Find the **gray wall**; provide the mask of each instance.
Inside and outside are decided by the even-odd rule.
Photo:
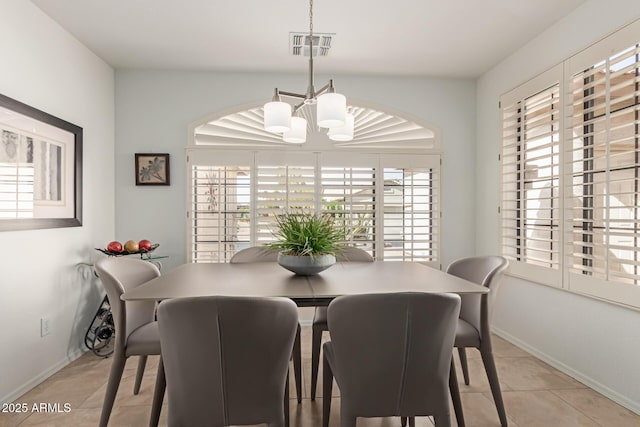
[[[77,264],[91,260],[96,252],[94,248],[108,242],[114,232],[114,167],[113,160],[114,138],[114,71],[27,0],[0,0],[0,93],[78,125],[84,129],[84,218],[82,227],[0,233],[0,374],[0,402],[8,402],[19,396],[68,363],[83,352],[83,336],[104,292],[89,272]],[[51,334],[40,338],[40,317],[49,317]]]
[[[494,321],[494,326],[499,333],[550,363],[640,414],[640,370],[637,365],[640,357],[640,312],[553,288],[510,277],[506,278],[500,290]],[[640,3],[636,0],[591,0],[513,54],[479,79],[477,90],[477,132],[478,140],[476,181],[478,186],[476,223],[477,237],[477,253],[482,254],[499,253],[499,218],[497,212],[499,201],[499,166],[497,159],[500,148],[499,114],[498,101],[501,95],[571,56],[624,25],[640,17]]]
[[[185,262],[185,149],[187,142],[187,125],[203,117],[239,105],[270,100],[274,87],[297,92],[306,90],[306,75],[227,73],[199,73],[195,72],[118,70],[116,74],[116,238],[122,241],[146,238],[161,245],[157,253],[171,256],[163,264],[169,268]],[[442,256],[444,266],[455,258],[471,254],[475,244],[474,216],[475,140],[475,82],[467,80],[424,78],[405,78],[337,75],[333,76],[337,90],[348,97],[389,107],[396,111],[408,113],[440,128],[443,157],[442,197],[443,203]],[[171,187],[136,187],[134,179],[134,152],[156,152],[171,153]],[[319,87],[327,80],[328,76],[317,75],[316,80]]]

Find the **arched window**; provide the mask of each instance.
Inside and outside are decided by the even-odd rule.
[[[419,261],[439,266],[440,192],[440,160],[438,130],[419,124],[416,120],[376,108],[357,106],[348,107],[355,116],[354,140],[347,142],[332,142],[323,131],[318,131],[312,117],[307,117],[309,125],[306,144],[290,144],[282,142],[281,137],[263,130],[261,106],[250,106],[203,119],[191,125],[187,161],[189,195],[187,216],[188,258],[190,262],[227,262],[236,251],[249,246],[260,245],[272,240],[272,231],[276,215],[289,211],[298,211],[331,214],[344,230],[346,243],[365,249],[377,259]]]

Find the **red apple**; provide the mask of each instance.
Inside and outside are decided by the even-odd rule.
[[[107,246],[107,251],[109,252],[118,253],[122,252],[123,248],[122,244],[120,242],[116,241],[111,241]]]
[[[125,242],[124,247],[125,251],[132,253],[137,252],[138,252],[139,249],[138,244],[137,242],[132,240],[127,240],[129,241]]]
[[[145,239],[138,241],[139,250],[150,251],[152,246],[152,245],[151,241]]]

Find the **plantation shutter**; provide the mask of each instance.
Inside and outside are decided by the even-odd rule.
[[[232,255],[242,248],[264,244],[274,240],[275,220],[277,215],[287,212],[321,213],[333,216],[337,225],[344,230],[346,244],[364,249],[377,259],[417,261],[439,267],[440,187],[440,156],[363,153],[347,156],[341,152],[305,153],[286,153],[279,151],[262,151],[252,152],[208,150],[188,153],[189,188],[188,208],[189,261],[194,262],[228,262]]]
[[[342,157],[324,153],[321,157],[320,178],[321,206],[320,213],[333,216],[336,224],[344,230],[345,244],[365,250],[375,258],[376,254],[376,202],[376,173],[378,161],[377,156],[366,155],[362,154],[356,159],[346,160]]]
[[[228,162],[219,162],[226,156],[219,156],[215,159],[199,159],[199,162],[188,163],[190,186],[188,220],[190,242],[189,243],[188,254],[190,262],[228,262],[232,255],[240,249],[250,245],[250,228],[251,171],[248,157],[233,154],[227,157]]]
[[[560,149],[561,109],[559,83],[548,84],[548,80],[560,79],[559,70],[552,70],[529,85],[502,97],[502,161],[501,218],[501,244],[503,256],[513,261],[512,272],[537,276],[538,281],[559,286],[561,282],[560,265],[562,250],[561,244]]]
[[[567,189],[571,198],[568,218],[571,228],[569,243],[571,249],[567,257],[570,288],[635,306],[640,306],[640,238],[640,132],[639,128],[640,118],[640,46],[636,44],[620,49],[620,42],[605,40],[600,50],[602,59],[574,57],[568,68],[571,84],[571,143],[567,145],[567,169],[572,176]],[[630,36],[623,31],[617,37]],[[609,52],[618,52],[609,56]]]
[[[375,168],[322,167],[321,183],[322,201],[321,213],[333,216],[336,225],[343,230],[346,244],[360,248],[375,256],[375,173]]]
[[[296,213],[315,213],[315,186],[316,182],[315,157],[308,155],[297,156],[274,153],[258,153],[256,160],[255,209],[255,238],[256,244],[263,244],[274,240],[275,221],[276,216],[287,212]]]
[[[380,182],[382,196],[381,205],[383,221],[381,225],[384,248],[384,260],[394,261],[415,261],[422,262],[438,267],[440,258],[439,250],[440,204],[440,164],[439,159],[432,156],[395,156],[389,155],[384,157],[383,168],[384,180]]]

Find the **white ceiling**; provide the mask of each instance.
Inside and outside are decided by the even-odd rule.
[[[30,0],[94,52],[115,68],[138,68],[294,72],[306,72],[307,59],[288,55],[289,32],[309,32],[309,3],[302,0]],[[332,73],[477,77],[580,5],[583,0],[315,0],[314,5],[314,32],[336,33],[329,56],[317,60],[315,67],[316,73]]]

